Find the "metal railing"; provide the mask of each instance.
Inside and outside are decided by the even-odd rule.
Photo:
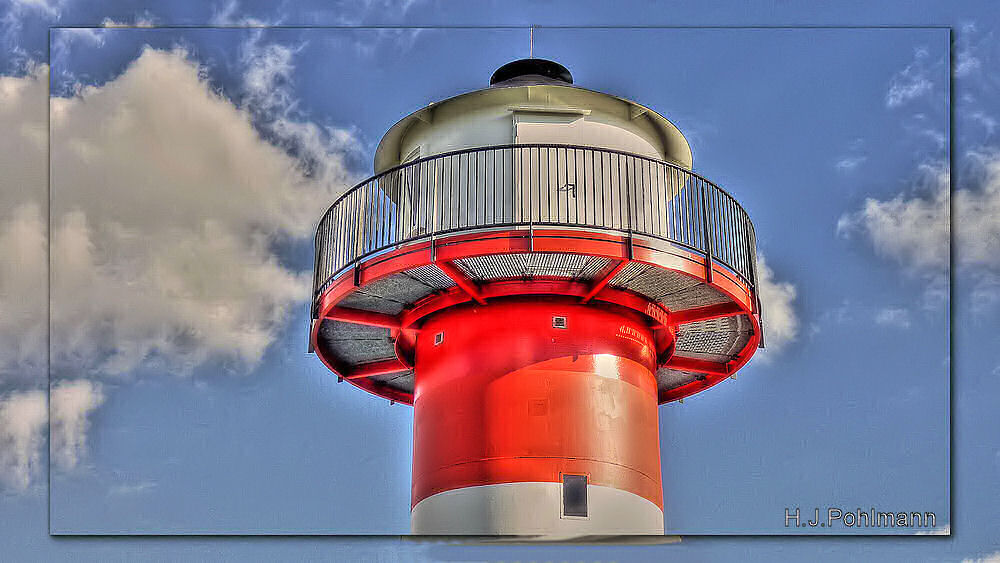
[[[663,240],[693,250],[729,268],[751,287],[756,288],[755,234],[748,215],[733,197],[713,183],[690,171],[667,162],[625,152],[591,147],[549,144],[521,144],[475,148],[434,155],[394,167],[355,186],[335,201],[319,222],[315,241],[314,298],[319,295],[340,272],[367,257],[403,244],[459,231],[508,226],[569,226],[641,235]]]

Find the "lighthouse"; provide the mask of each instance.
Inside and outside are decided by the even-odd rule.
[[[555,536],[664,533],[658,406],[700,392],[733,376],[762,344],[753,226],[747,213],[728,192],[693,171],[692,152],[683,134],[661,114],[636,102],[575,85],[568,69],[556,62],[533,58],[510,62],[494,72],[487,87],[430,104],[393,124],[377,146],[373,175],[338,198],[320,219],[316,235],[310,348],[339,380],[390,401],[414,407],[411,526],[413,534]]]

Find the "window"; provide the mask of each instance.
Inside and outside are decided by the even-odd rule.
[[[578,517],[588,517],[588,490],[587,492],[588,478],[586,475],[577,475],[563,474],[563,516]]]
[[[552,324],[553,328],[562,329],[567,329],[567,318],[564,316],[552,316]]]
[[[439,332],[434,335],[434,346],[437,346],[443,343],[444,337],[444,332]]]

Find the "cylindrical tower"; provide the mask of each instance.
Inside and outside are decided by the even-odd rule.
[[[660,534],[664,531],[657,405],[696,393],[736,373],[761,343],[753,228],[747,214],[729,194],[691,171],[691,149],[682,134],[663,116],[632,101],[574,86],[568,69],[548,60],[524,59],[502,66],[491,78],[490,87],[431,104],[398,122],[384,136],[375,154],[375,176],[353,188],[333,204],[321,220],[317,233],[311,348],[339,378],[384,398],[415,406],[411,522],[413,533],[543,535]]]

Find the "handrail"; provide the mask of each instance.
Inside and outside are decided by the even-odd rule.
[[[463,149],[432,155],[395,166],[361,182],[336,199],[319,221],[315,239],[314,300],[339,273],[368,256],[405,244],[450,233],[491,227],[560,225],[629,233],[664,240],[706,255],[707,264],[718,263],[733,271],[750,287],[757,288],[755,231],[747,213],[729,193],[696,173],[672,163],[619,150],[585,146],[540,143],[536,144],[511,144]]]

